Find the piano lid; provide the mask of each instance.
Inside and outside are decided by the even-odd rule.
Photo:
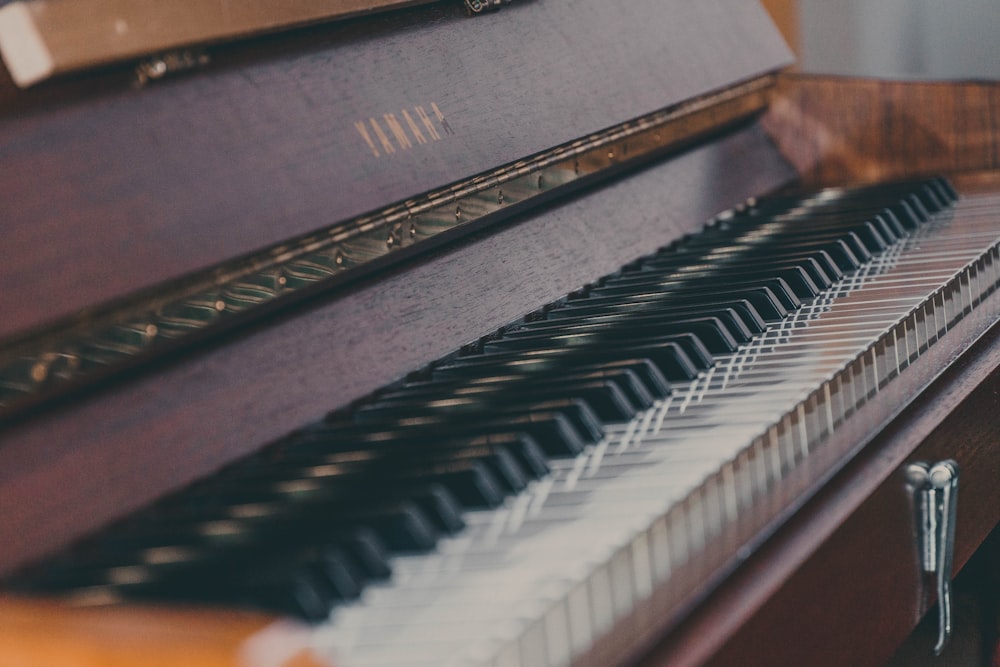
[[[167,2],[124,0],[86,0],[69,3],[47,0],[18,0],[0,8],[0,52],[15,83],[27,87],[53,76],[154,54],[252,36],[428,2],[433,0],[288,0],[282,3],[246,2],[231,4],[226,1],[174,0]],[[163,77],[169,65],[167,59],[161,57],[150,61],[143,70],[149,78]],[[484,8],[470,0],[469,10],[482,12]]]
[[[0,88],[0,198],[6,233],[0,252],[0,277],[8,287],[0,298],[0,336],[8,337],[294,237],[387,206],[681,102],[773,71],[789,63],[789,51],[756,3],[637,0],[626,8],[599,1],[527,0],[471,20],[460,3],[438,3],[213,50],[212,64],[198,71],[137,90],[129,86],[118,69],[15,91],[9,81]]]

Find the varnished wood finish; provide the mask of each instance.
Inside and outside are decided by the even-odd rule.
[[[932,585],[920,575],[916,549],[914,517],[902,470],[908,462],[955,458],[961,467],[955,567],[958,571],[1000,519],[1000,488],[994,483],[1000,473],[1000,418],[1000,368],[1000,325],[996,325],[881,432],[850,463],[641,663],[642,667],[693,665],[879,665],[889,658],[935,600]],[[906,401],[909,380],[904,374],[889,400]],[[851,418],[863,422],[871,417],[869,404]],[[954,356],[947,344],[938,353]]]
[[[933,174],[995,169],[1000,168],[1000,82],[901,82],[792,74],[787,76],[764,122],[786,156],[795,165],[807,185],[834,185],[855,182],[871,182]]]
[[[314,303],[230,342],[82,398],[0,432],[0,573],[49,551],[82,534],[271,441],[584,284],[701,226],[709,217],[757,193],[777,188],[794,176],[755,124],[622,180],[520,220],[492,234],[483,234],[360,285],[327,302]]]
[[[96,0],[68,3],[46,0],[19,0],[0,7],[0,52],[10,72],[19,85],[28,86],[55,75],[194,45],[203,45],[326,21],[434,1],[430,0],[288,0],[278,4],[261,1],[230,3],[225,0],[160,3],[155,0]]]
[[[97,608],[71,608],[55,602],[0,597],[0,667],[176,667],[180,665],[189,667],[333,667],[328,663],[321,663],[307,647],[305,631],[294,624],[261,615],[225,610],[141,607]],[[294,641],[297,634],[304,640]]]
[[[789,54],[759,5],[721,0],[634,0],[627,11],[604,0],[581,0],[571,3],[524,0],[489,15],[469,18],[458,3],[438,3],[220,49],[208,69],[136,90],[107,73],[0,95],[0,217],[4,222],[4,241],[0,246],[0,336],[21,332],[153,285],[457,181],[616,124],[775,69],[790,62]],[[429,136],[376,158],[354,125],[408,112],[419,123],[418,107],[424,109],[440,138]],[[452,134],[433,113],[436,103]]]

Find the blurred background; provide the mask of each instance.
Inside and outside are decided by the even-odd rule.
[[[797,54],[801,71],[815,73],[901,78],[940,79],[1000,79],[1000,0],[764,0]]]

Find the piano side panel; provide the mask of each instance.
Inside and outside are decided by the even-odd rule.
[[[898,179],[924,175],[996,169],[1000,168],[1000,82],[903,82],[810,75],[792,74],[784,76],[764,123],[785,154],[801,174],[804,184],[819,186]]]
[[[67,541],[131,510],[407,373],[414,369],[682,235],[698,230],[707,218],[751,196],[779,187],[795,176],[756,123],[621,180],[434,253],[430,258],[399,267],[386,277],[357,285],[342,295],[258,329],[224,347],[207,350],[127,382],[120,383],[0,433],[0,573],[64,545]]]

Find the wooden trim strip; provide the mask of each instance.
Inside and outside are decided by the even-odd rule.
[[[318,667],[330,666],[310,649],[310,632],[308,627],[261,614],[224,609],[171,608],[147,606],[74,607],[55,601],[0,597],[0,664],[24,667],[130,667],[137,665],[152,667]]]
[[[284,0],[277,2],[262,0],[172,0],[168,2],[153,0],[19,0],[0,8],[0,52],[15,83],[21,87],[27,87],[53,76],[116,62],[139,59],[144,56],[199,45],[206,45],[376,12],[429,3],[436,0]]]
[[[198,341],[272,312],[276,308],[308,297],[436,244],[548,199],[586,181],[603,178],[688,143],[695,138],[755,114],[766,107],[775,76],[766,75],[736,87],[661,110],[455,184],[286,242],[124,301],[88,311],[74,318],[0,343],[0,421],[30,407]]]

